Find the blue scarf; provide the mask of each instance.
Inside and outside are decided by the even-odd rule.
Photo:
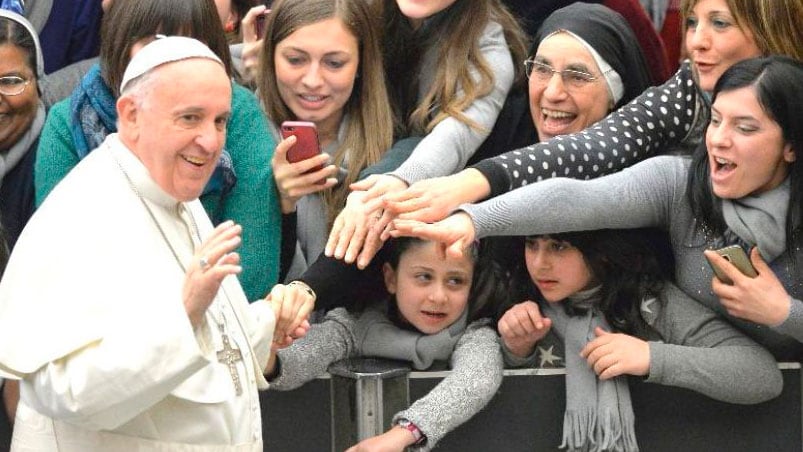
[[[101,144],[109,134],[117,132],[117,123],[116,100],[113,94],[101,76],[99,64],[95,64],[84,77],[79,85],[73,92],[70,99],[70,124],[73,140],[78,158],[82,159]],[[204,189],[203,195],[216,195],[222,201],[231,190],[237,181],[231,157],[228,151],[224,149],[213,174]]]

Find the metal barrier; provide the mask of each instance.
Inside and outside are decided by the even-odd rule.
[[[291,392],[265,391],[260,394],[266,452],[292,451],[315,452],[341,451],[360,439],[385,430],[393,414],[406,406],[408,400],[415,400],[426,394],[446,376],[448,372],[408,372],[394,363],[384,369],[375,359],[371,369],[356,361],[346,365],[344,371],[331,369],[336,376],[319,378]],[[801,452],[803,448],[803,384],[800,363],[778,363],[784,378],[784,390],[778,398],[757,405],[739,405],[719,402],[689,390],[646,383],[636,378],[631,379],[631,396],[636,417],[636,434],[642,451],[735,452],[771,451],[776,452]],[[481,452],[556,451],[560,442],[565,398],[564,372],[559,369],[507,370],[500,390],[485,409],[445,437],[436,448],[440,451]],[[0,444],[9,439],[0,433]]]
[[[800,363],[779,363],[784,379],[784,391],[778,398],[757,405],[739,405],[720,402],[689,390],[646,383],[637,378],[631,379],[631,395],[636,416],[636,432],[641,450],[652,452],[674,451],[707,452],[752,452],[756,451],[799,452],[803,449],[803,395]],[[436,448],[440,451],[502,451],[509,452],[556,451],[561,439],[563,412],[565,408],[565,375],[562,369],[507,370],[500,390],[485,409],[445,437]],[[327,376],[313,381],[296,390],[288,392],[268,391],[262,394],[263,424],[266,451],[342,451],[357,441],[344,445],[334,443],[335,431],[345,427],[340,423],[345,419],[362,417],[359,413],[348,414],[339,405],[344,399],[334,396],[336,385],[333,378]],[[411,372],[407,375],[410,400],[416,400],[426,394],[446,376],[449,372]],[[349,405],[357,407],[355,392]],[[382,414],[388,421],[393,412]],[[382,411],[388,412],[386,399]],[[352,435],[358,436],[352,423]]]

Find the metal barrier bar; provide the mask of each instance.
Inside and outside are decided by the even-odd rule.
[[[388,429],[394,414],[408,407],[410,403],[408,377],[410,370],[409,364],[404,362],[370,358],[352,358],[333,363],[328,370],[331,375],[331,426],[333,451],[342,451],[362,440],[382,433]]]

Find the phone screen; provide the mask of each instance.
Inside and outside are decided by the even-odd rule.
[[[265,27],[267,18],[267,14],[259,14],[255,19],[255,31],[258,39],[263,39],[266,31]]]

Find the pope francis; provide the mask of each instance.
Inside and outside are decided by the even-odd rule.
[[[13,451],[115,451],[119,450],[188,451],[262,451],[260,407],[257,390],[268,386],[263,373],[274,337],[274,325],[292,325],[299,309],[280,304],[290,299],[311,309],[314,295],[298,286],[281,286],[272,290],[272,297],[249,304],[238,282],[240,226],[227,221],[214,228],[197,198],[211,175],[223,147],[231,101],[231,83],[218,57],[197,40],[181,37],[156,38],[136,53],[125,73],[117,106],[119,133],[111,135],[54,189],[21,235],[0,285],[0,376],[20,380],[21,398],[17,411],[12,444]]]

